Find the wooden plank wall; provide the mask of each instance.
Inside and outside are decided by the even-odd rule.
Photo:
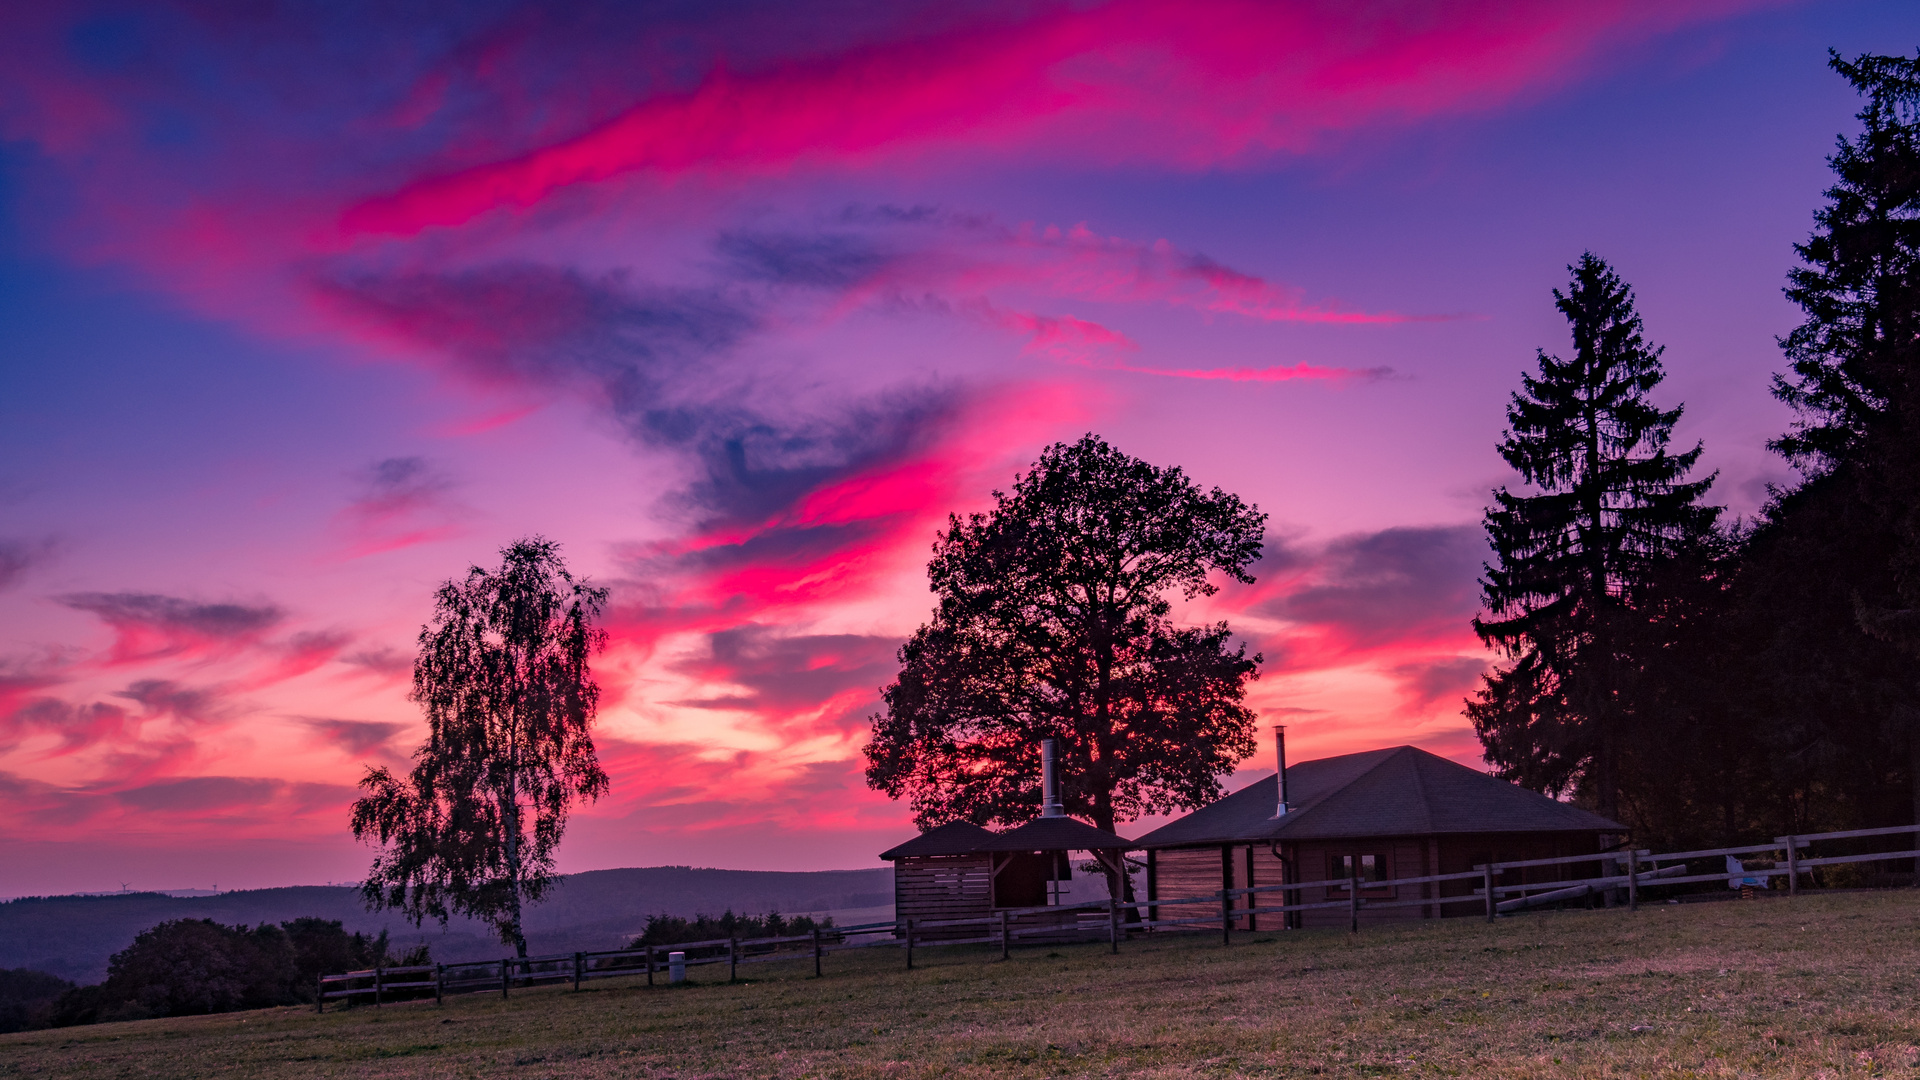
[[[1347,896],[1344,880],[1329,881],[1330,860],[1336,855],[1371,854],[1385,860],[1384,873],[1386,877],[1416,877],[1434,874],[1432,846],[1424,837],[1401,837],[1305,842],[1289,847],[1298,854],[1299,871],[1295,878],[1305,886],[1297,891],[1297,903],[1313,903],[1344,900]],[[1363,905],[1359,918],[1363,925],[1407,921],[1429,917],[1430,908],[1414,906],[1369,910]],[[1362,899],[1379,901],[1420,899],[1433,895],[1431,886],[1400,886],[1387,889],[1369,888],[1363,883],[1361,891]],[[1323,909],[1298,912],[1302,927],[1346,927],[1350,913],[1342,909]]]
[[[895,864],[895,918],[932,921],[985,917],[991,914],[991,855],[977,855],[922,857],[897,860]],[[977,937],[987,932],[980,926],[929,929],[923,936],[927,939]]]

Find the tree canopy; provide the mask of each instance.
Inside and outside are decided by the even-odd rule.
[[[497,571],[473,566],[463,580],[445,582],[436,593],[434,618],[421,629],[411,698],[422,705],[430,730],[408,777],[396,777],[383,767],[369,769],[351,817],[354,833],[383,847],[361,889],[369,906],[399,908],[418,924],[429,917],[444,922],[455,912],[487,921],[524,958],[523,905],[541,900],[553,881],[554,858],[574,798],[596,799],[608,789],[589,733],[600,696],[588,660],[605,642],[594,622],[605,606],[607,591],[571,577],[554,542],[535,536],[505,547]]]
[[[1218,778],[1254,751],[1254,717],[1243,698],[1262,658],[1233,643],[1227,623],[1178,627],[1170,619],[1172,593],[1191,599],[1218,591],[1216,578],[1251,583],[1247,568],[1261,553],[1266,515],[1220,489],[1203,490],[1178,470],[1135,460],[1090,434],[1075,443],[1051,445],[986,514],[953,515],[935,543],[928,580],[939,601],[933,617],[899,650],[900,674],[887,688],[866,749],[868,784],[895,798],[907,797],[922,828],[960,819],[982,824],[1019,824],[1040,814],[1040,740],[1059,739],[1063,801],[1066,811],[1110,831],[1120,821],[1204,804],[1222,794]]]

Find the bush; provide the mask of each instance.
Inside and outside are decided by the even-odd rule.
[[[62,994],[73,989],[73,984],[54,975],[29,969],[0,969],[0,1033],[33,1030],[52,1026],[54,1006]]]
[[[806,915],[787,919],[774,910],[763,916],[737,915],[729,909],[718,918],[698,913],[693,920],[662,914],[649,916],[642,934],[631,941],[627,948],[639,948],[727,938],[743,939],[806,935],[817,929],[825,931],[834,928],[831,916],[817,921]]]
[[[225,926],[209,920],[174,920],[149,928],[110,960],[108,978],[100,985],[68,989],[52,1007],[50,1020],[55,1026],[230,1011],[314,1002],[318,976],[400,963],[431,963],[426,947],[420,945],[399,960],[391,956],[386,932],[374,937],[346,932],[340,921],[300,918],[279,925]]]

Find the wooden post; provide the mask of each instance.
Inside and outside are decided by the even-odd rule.
[[[1494,864],[1490,861],[1484,868],[1485,910],[1486,920],[1489,924],[1495,921],[1496,911],[1496,904],[1494,890]]]
[[[379,1008],[382,1004],[383,978],[383,968],[378,964],[374,970],[374,1005]]]
[[[1147,888],[1147,898],[1150,902],[1158,899],[1157,851],[1150,849],[1147,853],[1146,884]],[[1152,922],[1158,920],[1158,905],[1150,905],[1147,910],[1147,921]]]
[[[1228,890],[1224,889],[1219,892],[1221,907],[1223,938],[1223,946],[1230,946],[1231,916],[1231,898]]]
[[[1008,912],[1003,908],[999,913],[1000,935],[1002,950],[1002,960],[1010,959],[1010,933]]]
[[[1110,896],[1108,903],[1110,950],[1113,954],[1118,954],[1119,930],[1119,908],[1117,899]]]
[[[647,984],[650,988],[655,985],[654,980],[655,963],[653,946],[649,945],[645,947],[645,959]]]
[[[1793,835],[1788,835],[1786,839],[1787,851],[1787,861],[1789,873],[1789,882],[1788,891],[1790,897],[1797,896],[1798,863],[1797,854],[1797,840]]]
[[[443,1005],[444,989],[444,978],[445,964],[436,964],[435,975],[435,983],[436,1005]]]
[[[1358,876],[1359,856],[1350,856],[1349,897],[1350,933],[1357,934],[1359,929],[1358,917],[1360,900],[1360,880]]]
[[[1244,868],[1245,872],[1244,886],[1248,888],[1257,887],[1254,845],[1248,844],[1245,850]],[[1248,923],[1247,930],[1254,933],[1258,928],[1256,915],[1252,914],[1252,909],[1259,907],[1258,894],[1249,893],[1247,897],[1249,913],[1246,917]]]
[[[1637,889],[1637,880],[1638,872],[1637,859],[1638,855],[1637,850],[1630,847],[1628,851],[1628,872],[1627,877],[1628,905],[1630,911],[1637,911],[1638,898]]]
[[[822,973],[822,945],[820,929],[816,926],[812,931],[812,946],[815,977],[820,977]]]
[[[583,978],[584,964],[584,953],[577,951],[574,955],[574,965],[573,982],[575,991],[580,990]]]
[[[907,918],[905,922],[905,950],[906,966],[908,970],[913,970],[913,948],[914,944],[913,925],[913,919]]]
[[[730,936],[727,946],[727,953],[729,965],[729,982],[734,981],[737,976],[737,941]]]
[[[500,964],[501,986],[502,995],[504,1000],[508,996],[510,975],[509,960],[503,958]]]
[[[325,989],[324,976],[316,975],[316,1011],[320,1013],[324,1013]]]

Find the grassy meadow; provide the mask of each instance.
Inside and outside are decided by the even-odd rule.
[[[1124,944],[1118,957],[1101,945],[1024,949],[1002,963],[992,951],[921,949],[909,973],[896,949],[831,954],[821,980],[805,960],[743,967],[741,982],[725,983],[725,966],[696,968],[692,985],[653,989],[623,981],[458,998],[327,1013],[287,1009],[0,1035],[0,1077],[729,1077],[1114,1076],[1825,1077],[1920,1076],[1920,891],[1902,891],[1522,916],[1490,925],[1466,918],[1349,935],[1331,931],[1242,935],[1230,949],[1207,937]]]

